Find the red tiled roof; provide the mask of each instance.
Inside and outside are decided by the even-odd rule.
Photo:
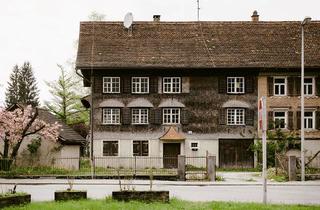
[[[239,22],[134,22],[131,37],[123,26],[123,22],[81,22],[78,52],[76,66],[81,69],[91,68],[91,54],[94,32],[93,68],[209,68],[300,68],[301,36],[301,26],[299,21],[267,22]],[[305,67],[320,67],[320,21],[313,21],[305,26]]]
[[[181,133],[177,132],[175,128],[171,126],[170,126],[166,132],[158,139],[163,140],[185,140],[185,138]]]

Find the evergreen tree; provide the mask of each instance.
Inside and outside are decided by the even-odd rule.
[[[88,123],[88,112],[82,105],[80,99],[82,98],[81,94],[81,87],[79,87],[80,81],[76,79],[74,75],[70,74],[60,65],[57,66],[61,69],[61,74],[57,81],[50,82],[46,82],[50,89],[50,93],[53,95],[53,100],[49,102],[44,102],[48,110],[57,116],[63,121],[68,124],[84,123]]]
[[[36,80],[34,76],[31,64],[28,62],[24,62],[23,66],[20,68],[18,84],[18,95],[19,99],[18,102],[24,104],[31,105],[35,107],[39,106],[39,89],[38,91]]]
[[[18,65],[15,65],[12,72],[10,76],[10,80],[8,83],[8,87],[6,91],[6,97],[5,101],[6,107],[10,107],[11,105],[16,104],[19,100],[18,92],[19,74],[19,69]]]

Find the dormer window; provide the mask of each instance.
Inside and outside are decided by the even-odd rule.
[[[163,80],[163,93],[180,93],[181,91],[181,78],[179,77],[164,77]]]
[[[120,93],[120,77],[103,77],[103,93]]]

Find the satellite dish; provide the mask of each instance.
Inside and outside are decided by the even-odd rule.
[[[128,29],[129,28],[130,28],[133,22],[133,14],[130,12],[126,14],[124,18],[124,27]]]

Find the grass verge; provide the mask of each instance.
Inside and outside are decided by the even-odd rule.
[[[190,210],[210,210],[214,209],[225,210],[255,210],[259,209],[266,210],[308,210],[313,210],[320,209],[320,206],[291,205],[266,205],[255,203],[246,203],[224,202],[192,202],[174,199],[171,200],[170,203],[153,203],[131,202],[121,202],[115,201],[110,198],[105,199],[107,200],[82,200],[78,201],[56,202],[35,202],[24,206],[4,208],[4,210],[36,210],[40,209],[51,210],[101,210],[105,209],[112,210],[118,210],[122,209],[129,210],[139,210],[143,209],[162,210],[173,210],[177,209]]]

